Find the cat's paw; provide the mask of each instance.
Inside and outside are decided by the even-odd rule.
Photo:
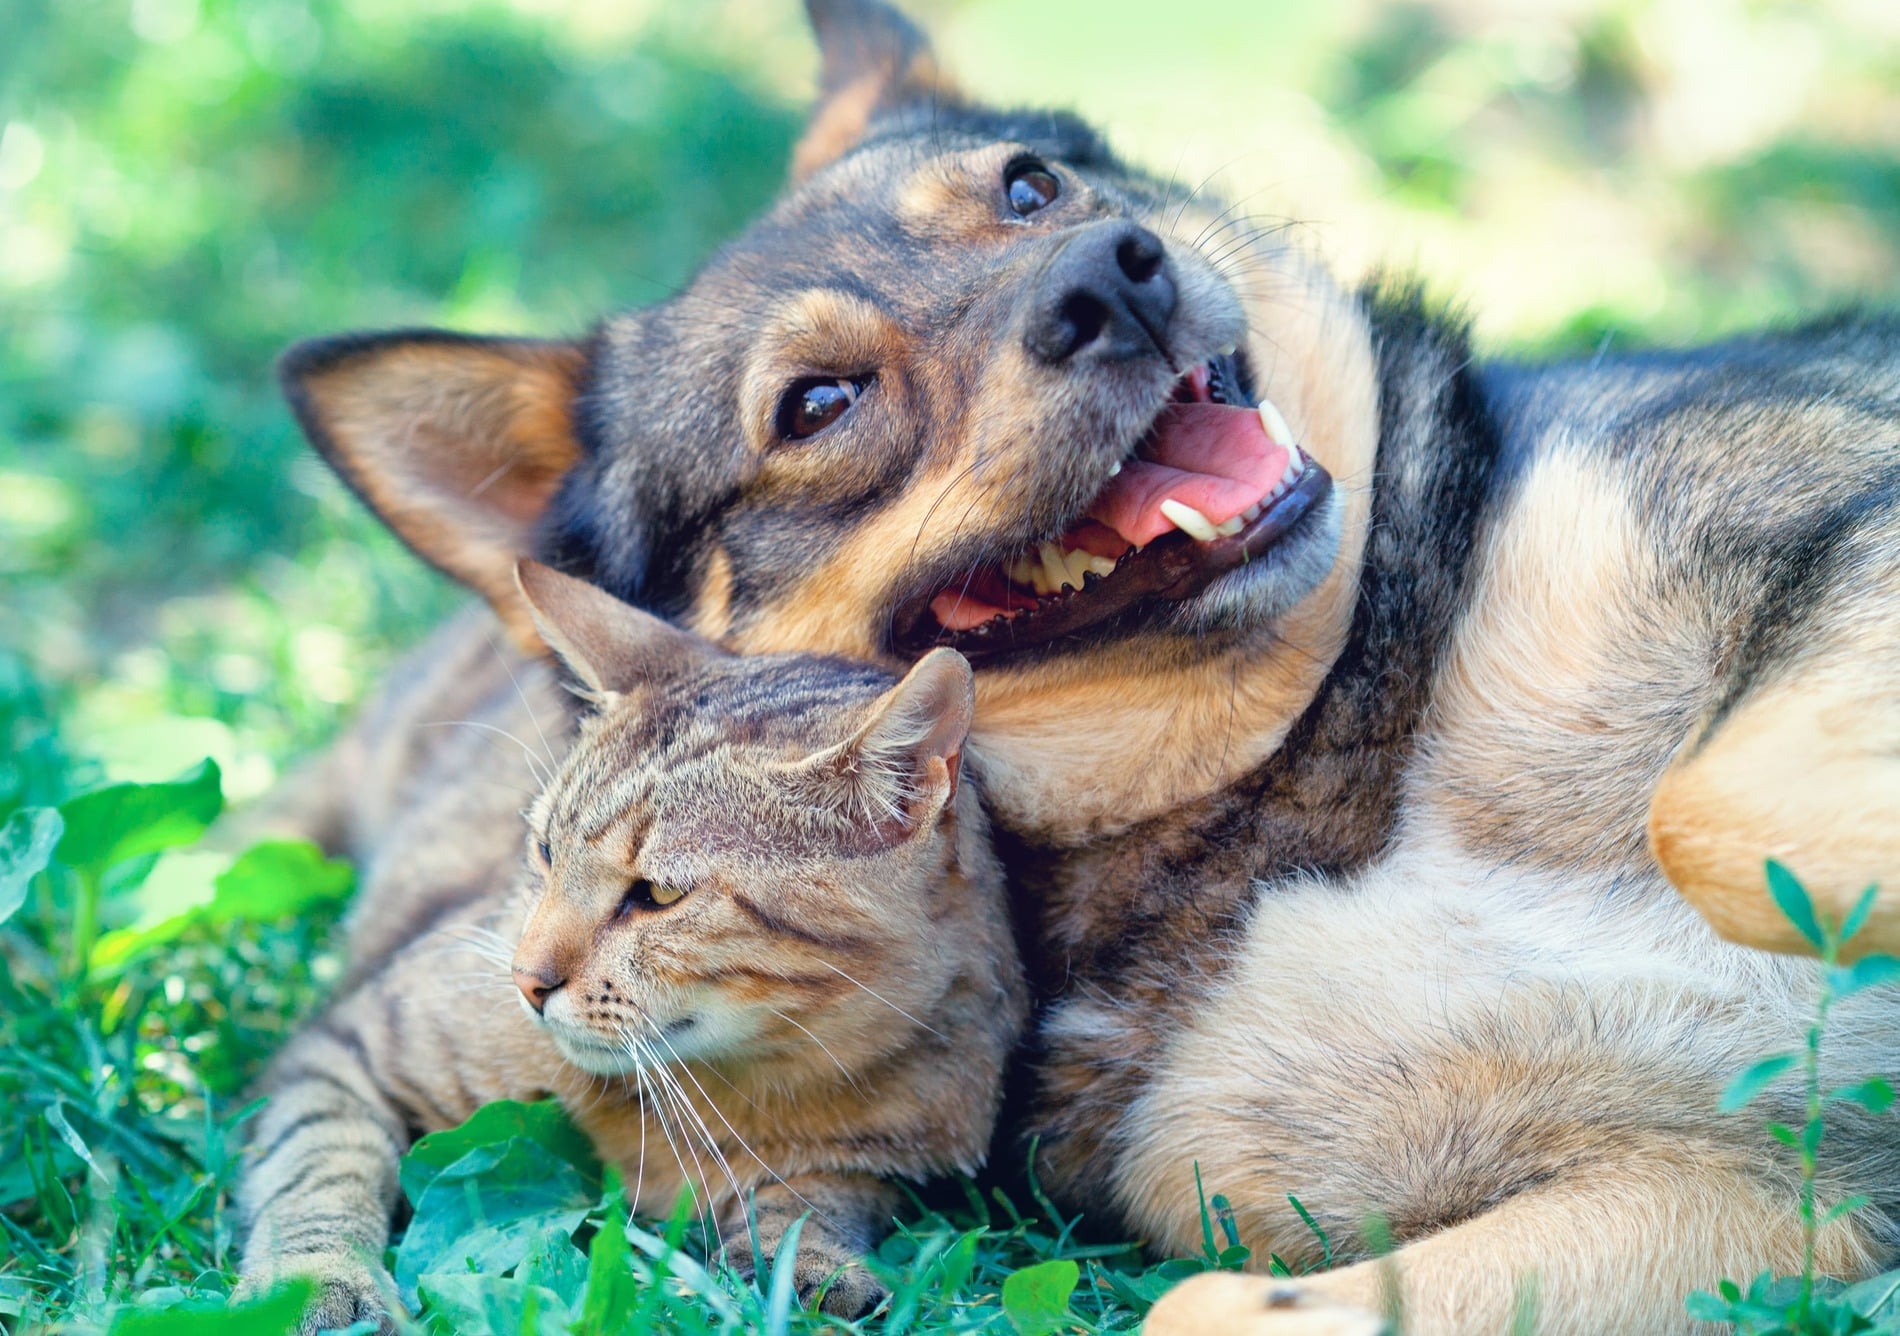
[[[1193,1277],[1161,1296],[1143,1326],[1144,1336],[1279,1336],[1383,1336],[1391,1330],[1384,1317],[1324,1293],[1315,1286],[1298,1281],[1216,1272]]]
[[[860,1318],[874,1310],[888,1295],[888,1290],[865,1268],[855,1252],[824,1237],[821,1231],[807,1227],[800,1238],[791,1276],[799,1304],[808,1309],[816,1299],[821,1312],[848,1319]],[[755,1260],[749,1240],[743,1239],[728,1243],[724,1251],[726,1266],[749,1281],[761,1270],[769,1276],[774,1261],[769,1251],[762,1268]]]
[[[256,1299],[289,1280],[306,1279],[316,1287],[313,1298],[297,1328],[297,1336],[315,1336],[318,1332],[339,1331],[365,1321],[374,1322],[381,1333],[394,1333],[397,1329],[391,1314],[396,1301],[394,1286],[386,1272],[354,1253],[317,1253],[278,1258],[266,1267],[247,1266],[232,1296],[233,1303]]]

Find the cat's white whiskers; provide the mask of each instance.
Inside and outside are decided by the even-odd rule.
[[[544,769],[541,761],[530,745],[509,730],[480,720],[442,720],[438,721],[425,721],[418,724],[418,728],[470,728],[497,735],[520,748],[531,775],[537,784],[545,787],[553,777],[553,769]]]
[[[873,998],[929,1033],[948,1043],[948,1037],[880,994],[835,965],[821,958],[819,963],[841,976]]]
[[[728,1160],[717,1144],[717,1140],[703,1116],[679,1082],[675,1070],[663,1061],[655,1065],[655,1075],[671,1085],[685,1111],[691,1115],[709,1152],[724,1173],[736,1197],[743,1199],[744,1191]],[[731,1125],[689,1071],[680,1064],[679,1069],[690,1079],[721,1122],[731,1131]],[[656,1028],[654,1035],[673,1055],[675,1064],[679,1064],[677,1052]],[[747,1153],[751,1155],[750,1148],[746,1147]]]
[[[637,1070],[644,1079],[651,1078],[662,1129],[667,1136],[683,1175],[689,1183],[696,1172],[704,1196],[696,1203],[702,1228],[708,1229],[723,1247],[723,1234],[719,1226],[710,1184],[684,1115],[691,1112],[683,1093],[667,1085],[664,1064],[655,1058],[650,1062],[643,1062],[642,1057],[648,1055],[640,1040],[622,1027],[617,1027],[634,1058]],[[689,1171],[670,1130],[664,1112],[668,1094],[672,1095],[674,1120],[678,1125],[679,1138],[693,1159],[694,1169]],[[733,1180],[735,1193],[738,1184]],[[708,1150],[714,1149],[708,1141]]]
[[[817,1045],[834,1064],[856,1092],[861,1096],[865,1094],[851,1073],[819,1037],[793,1018],[773,1008],[767,1008],[773,1015],[802,1032]]]
[[[732,1135],[746,1155],[780,1185],[817,1216],[832,1224],[838,1223],[819,1207],[801,1194],[775,1169],[753,1150],[720,1109],[662,1033],[655,1029],[654,1038],[666,1046],[674,1061],[674,1067],[691,1081],[714,1114]],[[745,1195],[735,1180],[734,1189],[742,1201]]]
[[[496,643],[492,634],[488,636],[488,644],[507,674],[513,687],[540,739],[544,753],[552,771],[559,769],[559,763],[532,703],[521,686],[507,657]]]

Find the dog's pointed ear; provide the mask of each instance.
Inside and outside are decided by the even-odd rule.
[[[306,435],[326,460],[377,515],[419,556],[486,597],[516,641],[532,652],[542,648],[513,578],[516,560],[530,552],[535,528],[559,484],[582,454],[573,430],[573,406],[588,364],[583,343],[478,338],[425,329],[313,339],[293,346],[279,362],[280,383]]]
[[[820,96],[804,134],[793,153],[792,179],[801,180],[850,150],[879,116],[916,102],[957,102],[961,97],[943,75],[927,40],[913,22],[881,0],[807,0],[807,9],[821,53]]]
[[[525,608],[541,638],[594,693],[624,694],[687,674],[717,651],[700,637],[626,603],[587,582],[558,572],[534,560],[521,560],[513,576]]]

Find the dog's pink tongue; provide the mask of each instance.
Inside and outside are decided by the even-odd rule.
[[[1153,444],[1137,459],[1128,460],[1091,507],[1088,516],[1115,531],[1138,548],[1176,527],[1160,510],[1162,501],[1172,499],[1192,507],[1217,525],[1239,515],[1262,499],[1283,475],[1289,460],[1288,451],[1270,440],[1255,410],[1214,404],[1171,404],[1156,422]]]

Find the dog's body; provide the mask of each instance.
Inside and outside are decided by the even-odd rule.
[[[1413,1332],[1506,1331],[1532,1283],[1543,1331],[1678,1330],[1687,1289],[1801,1260],[1792,1162],[1761,1134],[1761,1114],[1715,1115],[1723,1083],[1756,1056],[1796,1045],[1814,1001],[1805,966],[1719,941],[1672,884],[1737,938],[1770,940],[1760,866],[1778,856],[1836,908],[1900,860],[1900,329],[1848,321],[1700,352],[1545,368],[1477,366],[1457,329],[1402,295],[1345,293],[1302,258],[1255,244],[1239,276],[1197,249],[1220,216],[1129,175],[1068,118],[998,115],[960,104],[909,27],[870,3],[817,3],[827,87],[787,200],[667,306],[610,321],[581,345],[505,343],[411,334],[306,345],[285,366],[299,415],[333,464],[421,553],[474,586],[532,643],[504,573],[529,550],[743,651],[812,649],[901,663],[937,640],[979,663],[974,751],[1035,940],[1024,945],[1044,990],[1034,1114],[1051,1185],[1096,1213],[1110,1206],[1160,1250],[1193,1249],[1201,1235],[1194,1174],[1233,1201],[1254,1255],[1316,1261],[1321,1247],[1286,1199],[1295,1194],[1345,1257],[1366,1255],[1376,1214],[1400,1246],[1389,1270],[1354,1264],[1279,1292],[1223,1278],[1185,1287],[1158,1310],[1156,1330],[1355,1331],[1395,1276]],[[1858,1275],[1900,1251],[1900,1145],[1846,1105],[1830,1121],[1822,1196],[1873,1199],[1822,1235],[1823,1268]],[[1900,1007],[1867,994],[1837,1012],[1828,1063],[1851,1077],[1900,1068]],[[1259,494],[1154,538],[1154,507],[1130,487],[1168,474],[1215,495],[1214,457],[1241,461]],[[1034,595],[1019,550],[1059,563],[1097,520],[1141,550],[1071,594]],[[469,820],[505,824],[516,799],[470,786],[453,800]],[[1257,397],[1282,409],[1293,444],[1224,413]],[[1894,938],[1900,909],[1888,903],[1871,930]]]

